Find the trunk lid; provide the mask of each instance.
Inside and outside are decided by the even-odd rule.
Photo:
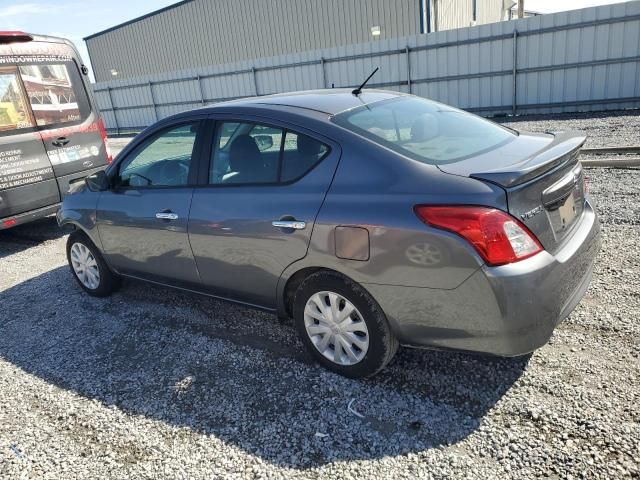
[[[534,233],[545,249],[553,253],[557,250],[576,225],[584,209],[585,195],[582,168],[578,158],[580,149],[586,140],[585,136],[576,132],[563,132],[552,134],[521,134],[511,142],[493,151],[461,161],[439,166],[443,172],[473,178],[498,185],[506,191],[509,213],[520,220]]]

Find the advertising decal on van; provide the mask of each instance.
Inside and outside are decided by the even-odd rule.
[[[85,79],[87,71],[75,49],[67,40],[18,32],[0,31],[0,230],[52,213],[73,185],[97,169],[105,167],[112,159],[108,149],[106,131]]]

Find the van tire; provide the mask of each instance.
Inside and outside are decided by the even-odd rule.
[[[67,257],[71,273],[82,289],[90,295],[97,297],[105,297],[110,295],[121,287],[121,278],[109,268],[98,249],[84,232],[77,230],[69,235],[66,246]],[[90,277],[82,273],[85,269],[78,265],[86,258],[96,265],[91,267],[93,272],[97,271],[97,282],[94,272]],[[81,262],[77,262],[80,255]],[[81,254],[87,253],[86,257]],[[77,273],[76,267],[80,273]]]

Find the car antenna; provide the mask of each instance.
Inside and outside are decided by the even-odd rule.
[[[366,79],[361,85],[352,91],[352,95],[359,96],[363,88],[367,83],[379,69],[379,67],[376,67],[375,69]]]

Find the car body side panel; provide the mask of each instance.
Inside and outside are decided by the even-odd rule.
[[[194,188],[188,187],[139,189],[131,188],[102,192],[97,207],[97,223],[105,258],[117,271],[169,283],[173,281],[181,282],[198,283],[199,278],[187,234],[188,217]],[[156,214],[168,210],[179,217],[174,220],[167,220],[156,218]]]
[[[587,204],[580,225],[560,251],[553,255],[545,251],[535,256],[517,263],[496,267],[484,266],[454,290],[410,288],[371,284],[364,284],[380,304],[390,321],[401,343],[416,346],[466,350],[506,356],[522,355],[542,346],[548,341],[556,325],[569,315],[583,296],[591,279],[595,258],[600,245],[599,223],[591,205]]]
[[[215,294],[271,309],[276,308],[276,292],[279,279],[285,268],[306,255],[317,214],[324,200],[341,157],[341,150],[339,144],[301,128],[285,124],[273,119],[269,121],[265,119],[267,123],[290,128],[295,132],[311,135],[331,147],[330,153],[302,178],[292,183],[279,185],[256,185],[252,186],[228,185],[201,186],[195,189],[194,198],[189,221],[189,237],[204,288]],[[285,219],[306,222],[305,228],[299,230],[276,228],[271,222]],[[254,117],[248,118],[235,115],[221,118],[260,121]]]
[[[444,174],[432,166],[402,158],[365,140],[359,143],[349,142],[343,149],[343,155],[333,183],[317,219],[307,257],[287,268],[280,282],[278,298],[282,302],[286,282],[296,271],[310,267],[329,268],[337,271],[360,283],[421,287],[426,288],[454,289],[480,268],[483,262],[472,247],[459,236],[426,226],[414,213],[413,206],[420,204],[481,204],[506,209],[506,196],[501,188],[472,179]],[[366,228],[369,234],[370,246],[370,257],[368,261],[351,260],[338,258],[335,251],[335,230],[336,226],[352,226]]]
[[[63,203],[57,213],[57,218],[58,224],[62,227],[71,227],[79,229],[86,233],[94,244],[103,252],[103,248],[96,224],[96,209],[99,197],[103,192],[93,192],[89,190],[84,182],[75,185],[70,194],[66,196]]]

